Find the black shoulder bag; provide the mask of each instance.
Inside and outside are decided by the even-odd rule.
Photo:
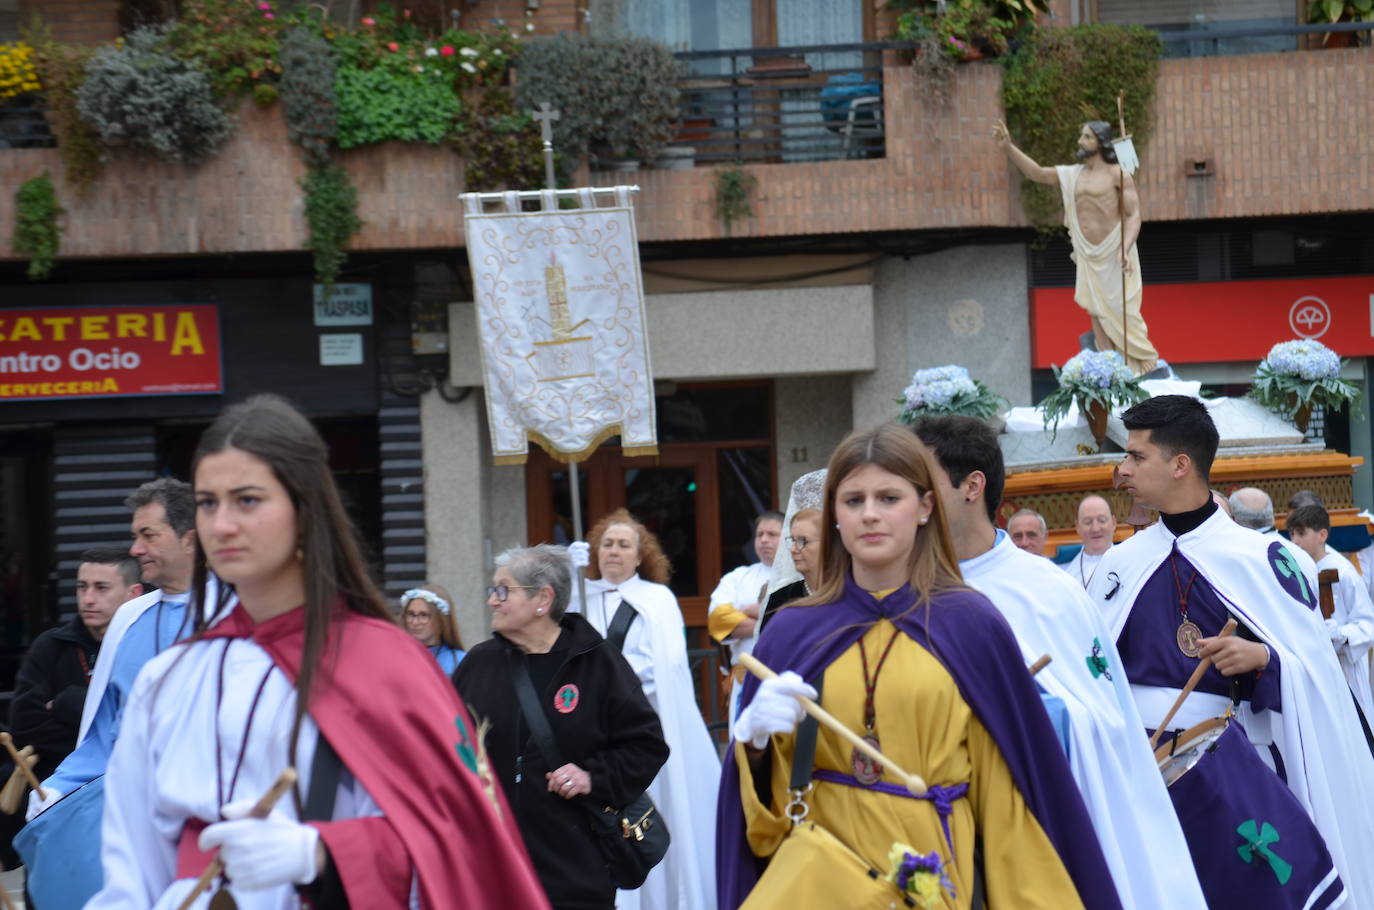
[[[620,889],[630,890],[642,885],[652,868],[662,860],[669,846],[670,838],[668,828],[646,791],[622,808],[607,806],[598,811],[583,801],[591,817],[590,826],[614,883]],[[552,730],[542,709],[524,660],[519,655],[512,655],[512,675],[521,710],[534,742],[552,769],[563,766]],[[608,641],[611,634],[619,633],[618,649],[635,614],[632,607],[623,602],[608,630]],[[626,610],[630,615],[622,621],[622,614]]]

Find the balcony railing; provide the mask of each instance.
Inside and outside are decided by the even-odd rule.
[[[1144,24],[1158,32],[1164,44],[1164,57],[1175,58],[1281,52],[1319,48],[1325,34],[1332,36],[1328,43],[1345,42],[1369,45],[1374,22],[1346,22],[1330,24],[1298,25],[1282,20],[1254,20],[1250,21],[1177,24]]]
[[[900,42],[846,44],[683,52],[676,54],[687,72],[681,83],[681,126],[670,146],[681,159],[704,163],[741,162],[795,162],[884,157],[883,52],[911,52],[911,44]]]

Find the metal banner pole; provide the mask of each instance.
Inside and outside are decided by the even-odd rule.
[[[552,123],[560,118],[560,112],[556,110],[547,102],[540,102],[538,111],[531,114],[540,125],[545,172],[545,187],[549,190],[557,190],[552,137]],[[569,462],[569,483],[574,541],[583,541],[583,529],[580,498],[580,487],[579,468],[576,462]],[[586,610],[585,593],[585,572],[578,570],[576,574],[578,601],[584,611]]]

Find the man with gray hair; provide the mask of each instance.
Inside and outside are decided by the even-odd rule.
[[[1012,514],[1007,521],[1007,531],[1015,547],[1043,558],[1048,536],[1047,522],[1039,512],[1029,508],[1023,508]]]
[[[1257,531],[1268,538],[1283,540],[1275,525],[1274,509],[1271,497],[1263,490],[1253,487],[1246,487],[1235,490],[1228,499],[1234,521],[1243,527]],[[1288,549],[1315,586],[1318,571],[1315,563],[1301,547],[1293,546]]]

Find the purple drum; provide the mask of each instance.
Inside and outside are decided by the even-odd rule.
[[[1179,735],[1175,741],[1157,750],[1161,768],[1209,906],[1214,908],[1319,909],[1337,905],[1345,893],[1321,834],[1293,793],[1259,757],[1244,731],[1234,722],[1207,721]]]

